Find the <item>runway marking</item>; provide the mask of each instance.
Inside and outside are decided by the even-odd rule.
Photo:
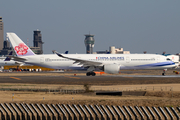
[[[81,78],[77,77],[76,77],[64,76],[64,77],[68,78],[79,79]]]
[[[12,77],[10,77],[10,78],[18,80],[22,80],[20,78]]]
[[[11,97],[13,98],[13,101],[15,97],[16,98],[20,100],[25,100],[23,99],[22,99],[16,96]]]

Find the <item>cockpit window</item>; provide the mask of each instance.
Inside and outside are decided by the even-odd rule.
[[[168,58],[165,60],[167,60],[171,61],[172,60]]]

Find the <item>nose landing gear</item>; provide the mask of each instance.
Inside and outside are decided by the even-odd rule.
[[[96,73],[92,71],[93,72],[88,72],[87,71],[86,76],[91,76],[89,75],[95,76],[96,74]]]

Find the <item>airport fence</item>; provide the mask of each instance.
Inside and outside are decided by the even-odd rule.
[[[92,105],[70,104],[43,104],[21,103],[1,103],[0,106],[0,120],[170,120],[168,119],[175,120],[179,120],[180,118],[180,107],[171,107],[167,106],[163,107],[157,107],[151,106],[153,107],[145,106],[129,106],[107,105]]]

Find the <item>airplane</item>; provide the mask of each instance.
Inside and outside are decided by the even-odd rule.
[[[0,72],[2,72],[4,68],[4,66],[18,65],[23,64],[25,63],[21,63],[17,61],[11,60],[10,57],[1,57],[0,60]],[[12,55],[12,51],[8,54],[11,55]]]
[[[64,55],[65,54],[68,54],[69,51],[65,51]]]
[[[20,65],[18,63],[12,60],[8,61],[2,60],[0,60],[0,70],[1,72],[4,68],[4,66],[18,65]]]
[[[25,62],[23,63],[30,64],[40,66],[48,68],[59,69],[64,69],[81,70],[85,70],[89,71],[85,74],[88,76],[92,75],[92,77],[96,75],[94,71],[99,70],[103,71],[106,73],[114,74],[118,74],[120,70],[125,69],[162,69],[175,68],[180,64],[176,63],[179,62],[179,56],[174,56],[174,63],[172,60],[165,56],[156,54],[61,54],[55,51],[52,51],[57,54],[48,54],[36,55],[19,37],[14,33],[7,33],[7,35],[15,51],[17,56],[12,58],[16,61]],[[162,75],[165,75],[165,72],[163,72]]]

